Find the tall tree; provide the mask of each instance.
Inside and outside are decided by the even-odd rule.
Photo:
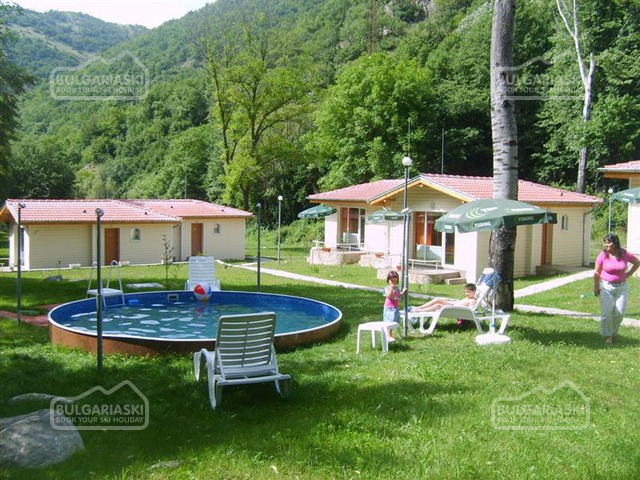
[[[583,85],[584,95],[582,113],[582,120],[586,125],[589,121],[591,116],[592,100],[592,90],[593,78],[596,66],[596,60],[593,52],[589,52],[589,63],[588,70],[583,53],[583,40],[581,34],[577,0],[572,0],[571,8],[565,0],[556,0],[557,8],[566,29],[573,42],[582,85]],[[576,191],[584,194],[586,185],[588,148],[585,144],[580,149],[580,156],[577,176]]]
[[[11,172],[13,179],[9,192],[13,196],[20,198],[46,198],[61,199],[74,197],[75,173],[71,163],[66,155],[64,142],[62,138],[43,137],[37,138],[30,137],[24,141],[16,144],[12,151],[13,162]]]
[[[435,163],[429,152],[437,151],[439,144],[437,135],[428,137],[428,132],[438,131],[437,123],[434,119],[439,108],[431,90],[432,82],[426,70],[418,65],[417,61],[377,52],[374,56],[364,56],[344,68],[316,112],[315,120],[317,128],[308,136],[307,149],[317,155],[316,168],[322,178],[321,188],[337,188],[384,178],[395,178],[402,172],[397,152],[409,153],[414,159],[417,171],[434,171]],[[408,122],[410,118],[414,127],[411,132],[411,151],[408,152]]]
[[[303,54],[291,55],[297,50],[294,40],[278,27],[269,1],[246,1],[229,16],[219,16],[209,24],[210,30],[201,36],[199,42],[213,86],[214,100],[214,112],[221,130],[222,154],[226,189],[223,200],[249,209],[252,201],[268,188],[273,181],[265,175],[271,163],[281,160],[273,154],[283,150],[281,143],[293,143],[298,125],[304,122],[311,103],[314,78],[312,66]]]
[[[8,160],[10,155],[10,144],[15,137],[18,126],[18,98],[34,80],[28,73],[8,60],[5,52],[7,43],[12,40],[4,21],[9,12],[14,11],[15,7],[0,0],[0,186],[3,192],[6,185]]]
[[[508,94],[508,73],[513,69],[516,7],[516,0],[495,0],[492,29],[491,54],[491,114],[493,157],[493,198],[518,199],[518,141],[515,102]],[[516,234],[516,228],[502,227],[492,232],[489,255],[491,264],[501,275],[503,279],[497,290],[497,306],[508,311],[513,309],[513,280]]]

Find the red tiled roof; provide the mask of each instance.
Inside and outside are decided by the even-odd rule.
[[[173,200],[127,200],[132,204],[158,212],[166,215],[175,216],[182,218],[213,218],[228,217],[243,218],[253,216],[250,212],[245,211],[226,206],[206,202],[197,200],[185,199],[175,199]]]
[[[582,194],[548,186],[524,180],[518,180],[518,200],[530,203],[557,204],[590,204],[602,202],[600,198],[590,195]],[[456,191],[465,196],[469,196],[471,200],[493,198],[493,177],[478,177],[434,174],[424,174],[419,177],[428,181],[442,186],[451,191]]]
[[[380,180],[369,183],[357,185],[322,193],[310,195],[308,199],[315,202],[330,201],[354,201],[367,202],[372,198],[376,197],[388,191],[404,185],[404,180]]]
[[[0,211],[0,221],[8,222],[12,218],[17,219],[18,204],[22,202],[25,206],[21,211],[21,220],[23,224],[44,223],[95,223],[97,218],[96,209],[100,209],[104,212],[101,218],[101,223],[174,223],[185,217],[201,217],[252,216],[249,212],[233,209],[226,211],[228,207],[191,200],[178,201],[172,200],[88,200],[60,200],[8,199]]]
[[[634,160],[627,162],[615,164],[607,165],[603,167],[597,169],[600,171],[607,172],[621,172],[640,173],[640,160]]]
[[[437,174],[423,174],[410,180],[409,189],[419,185],[427,186],[467,201],[493,197],[493,178]],[[363,184],[308,196],[313,202],[326,201],[347,201],[373,203],[377,203],[386,197],[399,194],[404,187],[404,180],[382,180],[367,184]],[[519,179],[519,189],[518,200],[531,203],[542,204],[590,204],[603,202],[600,198],[551,187]]]

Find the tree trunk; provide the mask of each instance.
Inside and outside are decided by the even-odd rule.
[[[586,125],[590,120],[592,100],[592,92],[593,78],[596,66],[595,56],[592,51],[589,56],[589,68],[587,71],[581,48],[582,40],[578,15],[578,4],[576,0],[573,1],[571,9],[560,0],[556,0],[557,8],[562,20],[569,35],[574,43],[579,71],[584,90],[583,113],[582,120]],[[579,193],[584,193],[586,188],[586,182],[588,159],[588,148],[585,144],[580,150],[580,155],[577,175],[576,190]]]
[[[493,198],[518,199],[518,141],[515,108],[515,100],[508,100],[508,91],[507,76],[513,68],[513,57],[516,7],[516,0],[495,0],[494,7],[491,48],[491,114],[493,149]],[[506,311],[513,310],[513,278],[515,251],[516,229],[503,227],[492,232],[489,250],[490,265],[501,275],[503,280],[497,290],[497,307]]]
[[[583,77],[584,94],[583,111],[583,121],[586,125],[590,120],[592,100],[592,83],[593,73],[595,69],[595,62],[593,54],[590,55],[590,64],[589,73]],[[579,169],[578,170],[576,191],[579,193],[585,193],[586,189],[586,183],[588,160],[588,146],[583,146],[580,151]],[[584,65],[581,64],[581,73],[584,69]]]
[[[576,193],[585,193],[586,185],[587,166],[588,158],[588,148],[583,146],[580,150],[580,155],[576,186]]]

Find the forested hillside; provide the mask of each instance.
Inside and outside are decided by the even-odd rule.
[[[6,27],[19,39],[14,43],[8,43],[7,54],[8,59],[26,68],[39,77],[47,79],[53,68],[64,66],[74,66],[87,60],[96,54],[133,38],[148,29],[142,26],[126,26],[109,23],[81,13],[51,11],[44,13],[40,13],[28,10],[14,10],[6,17]]]
[[[13,59],[43,78],[22,99],[20,137],[14,142],[5,179],[13,179],[3,197],[188,197],[219,201],[250,210],[257,201],[274,206],[277,195],[283,195],[283,219],[290,220],[305,206],[305,196],[316,191],[379,179],[402,177],[401,157],[408,154],[414,159],[412,175],[423,171],[486,176],[492,173],[489,85],[489,52],[493,3],[480,0],[220,0],[196,12],[143,33],[129,27],[105,33],[102,45],[60,35],[51,37],[84,55],[113,59],[126,52],[129,62],[86,66],[85,78],[145,80],[133,98],[64,98],[51,85],[45,69],[65,65],[74,55],[59,48],[49,63],[29,64],[36,37],[19,35],[12,44]],[[596,62],[590,119],[583,121],[583,90],[574,45],[562,23],[554,0],[518,1],[515,48],[517,69],[511,72],[516,101],[520,151],[520,178],[574,188],[581,149],[588,148],[587,191],[598,192],[608,188],[597,175],[598,166],[637,158],[640,145],[640,110],[637,81],[640,71],[638,5],[634,0],[580,0],[581,54],[586,60],[592,52]],[[27,28],[39,33],[34,18]],[[128,32],[133,38],[115,40]]]

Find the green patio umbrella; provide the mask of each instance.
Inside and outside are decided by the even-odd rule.
[[[317,219],[325,217],[333,214],[337,211],[336,208],[330,207],[321,204],[316,206],[315,206],[298,213],[298,218],[305,219]],[[316,248],[319,244],[319,238],[316,238]]]
[[[510,227],[516,227],[522,225],[550,223],[557,223],[557,215],[534,205],[514,200],[493,198],[473,201],[457,207],[435,221],[434,228],[439,231],[452,234],[456,229],[462,233],[477,231],[498,229],[503,226]],[[494,295],[491,325],[489,333],[477,336],[476,342],[483,345],[507,343],[511,340],[505,335],[495,333],[496,324],[495,299]]]
[[[438,231],[449,233],[455,232],[456,227],[458,232],[464,233],[485,230],[493,230],[503,226],[512,227],[523,225],[551,223],[557,223],[557,215],[537,206],[523,202],[505,199],[492,198],[473,201],[457,207],[435,221],[434,228]]]
[[[324,205],[318,205],[298,213],[298,218],[305,219],[316,219],[328,216],[333,214],[337,211],[335,208]]]
[[[366,217],[369,221],[379,223],[389,221],[398,221],[403,220],[404,214],[390,210],[384,208],[381,210],[379,210]]]
[[[394,221],[399,221],[403,220],[404,216],[402,213],[397,212],[384,208],[375,212],[368,216],[367,215],[367,220],[374,223],[380,223]],[[385,233],[386,237],[386,253],[389,253],[390,249],[389,241],[390,242],[388,231]]]
[[[617,192],[612,195],[612,199],[622,201],[626,203],[640,203],[640,187],[635,187],[637,188],[633,188]]]

